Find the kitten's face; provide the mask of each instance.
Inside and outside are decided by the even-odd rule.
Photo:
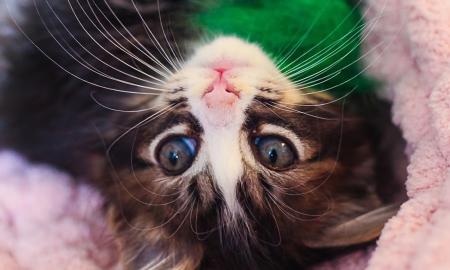
[[[243,244],[251,249],[266,243],[287,242],[295,254],[307,240],[343,218],[355,216],[377,207],[379,203],[373,191],[372,172],[372,153],[360,118],[345,116],[342,106],[328,97],[297,89],[258,47],[235,38],[219,38],[199,49],[165,84],[167,92],[151,102],[150,107],[165,108],[161,114],[156,110],[149,115],[151,120],[139,127],[135,144],[137,165],[120,171],[121,186],[128,191],[120,194],[120,204],[131,224],[143,230],[133,231],[142,239],[152,242],[161,235],[200,238],[213,247],[222,241]],[[156,234],[148,228],[164,229]]]
[[[160,146],[167,138],[175,135],[188,137],[193,141],[185,143],[193,150],[189,157],[189,166],[175,174],[184,179],[190,179],[208,172],[210,185],[214,185],[223,197],[230,214],[237,214],[241,210],[236,195],[237,185],[246,171],[261,171],[261,159],[266,159],[261,151],[270,151],[269,148],[278,147],[277,151],[281,151],[279,159],[286,159],[284,166],[272,166],[277,170],[284,170],[298,161],[308,159],[306,145],[293,131],[279,123],[263,123],[251,130],[246,126],[256,121],[255,116],[250,116],[251,109],[264,103],[258,100],[268,100],[296,104],[307,101],[306,96],[302,96],[277,69],[267,56],[256,46],[244,42],[236,38],[220,38],[198,49],[195,54],[180,71],[169,80],[166,86],[169,93],[161,96],[154,104],[165,107],[176,103],[175,111],[189,113],[193,119],[189,121],[182,121],[170,127],[150,142],[141,152],[143,158],[154,164],[164,163],[162,155],[171,155],[170,151],[163,153]],[[257,146],[255,140],[270,136],[274,137],[269,141],[260,141],[268,149],[262,149],[263,145]],[[193,130],[189,125],[197,125],[199,130]],[[264,111],[270,110],[269,106]],[[274,159],[274,164],[278,161]]]

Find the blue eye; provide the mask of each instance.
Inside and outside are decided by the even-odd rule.
[[[196,156],[197,152],[197,142],[195,139],[185,136],[174,136],[164,140],[158,148],[157,156],[160,166],[169,174],[173,175],[177,175],[182,173],[188,169],[192,164]]]
[[[296,155],[290,143],[283,139],[279,137],[275,136],[262,136],[254,138],[254,143],[256,150],[256,154],[261,163],[265,166],[271,169],[276,170],[283,170],[288,168],[293,165],[296,159]]]

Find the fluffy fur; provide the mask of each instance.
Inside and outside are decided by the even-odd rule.
[[[9,67],[6,82],[2,85],[1,114],[7,126],[1,142],[20,151],[31,159],[51,163],[74,174],[83,176],[107,198],[106,208],[112,225],[122,245],[123,264],[129,269],[227,269],[231,268],[280,269],[306,266],[320,259],[325,251],[319,248],[342,246],[369,241],[376,238],[385,220],[394,213],[390,210],[372,223],[373,227],[368,233],[360,228],[357,217],[371,217],[371,211],[383,205],[376,191],[376,139],[370,131],[371,123],[356,105],[344,106],[343,100],[314,92],[290,81],[258,46],[233,37],[221,38],[198,45],[198,28],[190,26],[188,16],[181,12],[183,1],[162,1],[155,4],[144,1],[138,3],[118,0],[109,2],[39,1],[25,9],[25,20],[18,25],[26,38],[18,36],[13,46],[8,46]],[[200,151],[191,168],[179,175],[168,175],[155,160],[154,145],[168,133],[181,133],[196,139],[200,145]],[[293,139],[295,151],[303,154],[289,170],[273,171],[261,165],[251,144],[252,138],[272,127],[271,133]],[[204,105],[203,97],[214,79],[214,66],[231,65],[226,79],[239,93],[239,100],[234,107],[214,112]],[[347,242],[342,243],[342,224],[346,224]]]

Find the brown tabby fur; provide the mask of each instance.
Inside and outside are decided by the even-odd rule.
[[[141,90],[112,81],[89,71],[64,52],[48,31],[63,44],[68,44],[82,56],[83,61],[118,79],[131,80],[126,76],[110,70],[84,51],[61,27],[44,0],[36,0],[36,6],[30,2],[24,9],[21,27],[30,40],[19,34],[2,40],[6,52],[8,68],[0,92],[0,145],[22,152],[32,161],[48,163],[89,180],[106,198],[105,209],[121,243],[124,264],[127,269],[139,269],[154,261],[153,269],[301,269],[338,251],[310,249],[307,244],[323,236],[326,230],[382,206],[377,190],[386,190],[387,180],[380,189],[375,167],[390,172],[389,164],[381,165],[377,148],[381,135],[372,115],[366,116],[356,101],[345,104],[342,100],[324,106],[306,107],[296,103],[293,109],[328,119],[324,120],[296,112],[273,107],[277,101],[257,97],[247,112],[247,120],[243,128],[251,136],[262,123],[275,123],[293,131],[307,144],[310,157],[286,171],[275,173],[267,170],[255,171],[247,167],[237,189],[238,199],[244,211],[242,217],[231,219],[227,216],[222,196],[213,182],[209,172],[205,171],[189,179],[166,176],[158,166],[150,164],[141,155],[142,151],[154,137],[172,125],[182,122],[188,125],[192,136],[200,137],[203,129],[190,113],[190,109],[183,99],[173,101],[177,108],[132,131],[116,143],[115,139],[152,112],[127,114],[105,109],[92,99],[113,108],[136,110],[148,103],[148,99],[138,95],[114,93],[74,78],[73,75],[106,86],[135,91]],[[197,31],[186,21],[187,1],[173,0],[161,0],[158,10],[155,2],[136,1],[159,42],[173,44],[176,36],[181,54],[188,55],[189,48],[184,48],[185,41],[197,38]],[[130,32],[165,64],[167,63],[148,39],[146,31],[129,1],[120,0],[98,1],[81,0],[74,8],[93,37],[113,54],[130,63],[134,61],[106,40],[89,21],[79,8],[89,9],[88,4],[95,2],[98,6],[95,12],[103,11],[110,18],[114,12]],[[67,27],[82,44],[90,44],[89,48],[95,56],[138,77],[135,71],[129,70],[93,43],[76,21],[66,1],[49,1]],[[101,21],[123,46],[142,58],[146,57],[120,36],[126,32],[121,28],[117,31],[103,19]],[[164,21],[168,38],[163,37],[159,22],[160,11]],[[312,104],[324,103],[323,97],[313,95]],[[47,58],[42,52],[68,70],[64,71]],[[135,65],[152,74],[140,65]]]

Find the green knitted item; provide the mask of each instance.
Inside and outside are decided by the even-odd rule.
[[[361,52],[360,45],[363,25],[363,21],[358,9],[354,7],[344,0],[224,0],[201,1],[201,11],[197,13],[194,22],[202,28],[208,35],[215,36],[220,34],[237,36],[260,45],[276,61],[287,55],[287,61],[281,61],[279,67],[285,72],[292,68],[299,67],[292,79],[312,88],[326,90],[336,95],[344,95],[354,89],[358,92],[368,91],[374,88],[373,82],[363,75],[363,69],[360,62]],[[297,48],[291,55],[290,49]]]

